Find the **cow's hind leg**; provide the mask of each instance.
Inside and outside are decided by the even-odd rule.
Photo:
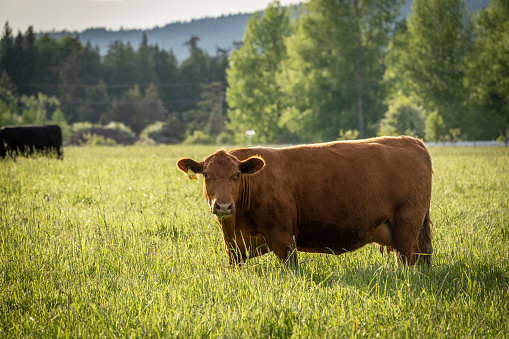
[[[421,227],[423,224],[423,220],[415,210],[408,208],[401,208],[394,217],[394,224],[392,225],[393,247],[401,256],[405,263],[413,265],[416,263],[416,256],[419,252],[418,238]]]
[[[418,261],[427,264],[429,267],[431,264],[431,257],[433,252],[432,239],[432,223],[429,214],[429,208],[428,210],[418,236],[419,252]]]

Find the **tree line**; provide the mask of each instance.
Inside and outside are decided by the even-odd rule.
[[[254,130],[257,143],[295,143],[361,138],[379,135],[412,135],[431,140],[482,140],[507,137],[509,132],[509,45],[509,5],[501,0],[491,0],[488,7],[473,14],[468,11],[464,0],[414,0],[408,19],[398,19],[403,0],[351,0],[338,2],[310,0],[298,8],[282,8],[276,0],[262,13],[255,13],[248,22],[243,39],[232,52],[219,49],[213,57],[199,48],[199,37],[193,36],[185,43],[191,53],[180,65],[172,53],[150,44],[145,35],[137,49],[118,41],[112,43],[104,57],[89,43],[83,45],[77,37],[66,37],[58,41],[46,35],[36,38],[31,27],[14,38],[7,22],[4,27],[0,45],[0,124],[55,122],[69,124],[86,121],[103,125],[113,121],[123,123],[138,135],[144,130],[179,141],[210,143],[247,143],[246,131]]]
[[[434,141],[447,140],[491,140],[499,136],[507,142],[509,130],[509,47],[509,4],[504,0],[491,0],[488,7],[473,14],[468,11],[464,0],[414,0],[409,18],[398,20],[402,0],[353,0],[334,2],[326,0],[312,0],[304,4],[296,21],[291,13],[274,2],[261,14],[254,15],[247,26],[242,47],[232,52],[227,77],[230,126],[241,139],[245,130],[255,130],[260,142],[305,142],[375,136],[408,134]]]
[[[213,57],[198,47],[199,37],[193,36],[185,43],[190,51],[189,57],[179,64],[172,50],[167,51],[149,43],[145,35],[136,50],[128,43],[118,41],[112,42],[105,56],[101,56],[97,47],[93,47],[90,43],[82,44],[79,37],[66,36],[58,41],[46,34],[36,39],[32,26],[23,35],[20,31],[15,38],[6,22],[0,42],[0,125],[15,124],[38,124],[52,122],[70,125],[81,122],[104,125],[113,121],[121,123],[136,134],[158,122],[158,130],[151,129],[153,133],[170,138],[174,142],[179,142],[192,135],[195,130],[201,130],[210,138],[219,136],[225,129],[226,111],[224,96],[226,86],[225,71],[228,64],[228,51],[219,49]]]

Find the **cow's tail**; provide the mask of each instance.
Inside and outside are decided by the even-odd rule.
[[[432,239],[433,234],[432,229],[433,225],[431,221],[429,211],[429,207],[425,217],[422,227],[421,227],[418,239],[419,245],[419,256],[418,260],[425,263],[429,266],[431,266],[431,257],[433,252]]]

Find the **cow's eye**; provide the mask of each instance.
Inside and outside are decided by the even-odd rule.
[[[207,172],[203,172],[202,174],[205,179],[208,179],[209,177],[208,173]]]
[[[240,174],[242,173],[239,172],[237,173],[233,176],[234,181],[235,180],[236,180],[240,178]]]

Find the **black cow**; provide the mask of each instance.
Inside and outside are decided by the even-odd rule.
[[[8,154],[15,159],[16,154],[21,154],[27,156],[37,152],[48,154],[54,153],[55,151],[59,159],[63,159],[62,138],[61,128],[56,125],[46,125],[42,126],[32,125],[21,125],[17,126],[5,126],[0,129],[0,157],[4,158]]]

